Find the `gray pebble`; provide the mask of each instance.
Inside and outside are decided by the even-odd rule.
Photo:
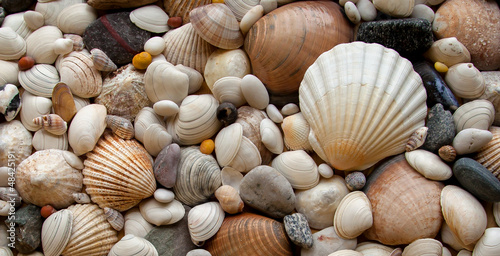
[[[465,190],[466,190],[475,196],[479,199],[489,202],[500,202],[500,181],[485,167],[473,159],[464,157],[457,160],[453,166],[453,173],[456,178]]]
[[[304,214],[298,213],[293,213],[295,214],[284,216],[284,224],[286,232],[292,242],[297,245],[303,248],[310,249],[313,245],[313,239],[311,230],[309,226],[306,218]]]
[[[439,103],[431,108],[428,114],[427,119],[427,123],[426,125],[428,128],[427,136],[425,141],[421,148],[432,152],[437,154],[440,147],[447,145],[451,145],[455,136],[455,126],[453,120],[452,114],[448,111],[444,110],[443,105]]]

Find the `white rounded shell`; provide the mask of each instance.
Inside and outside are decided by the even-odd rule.
[[[209,202],[195,206],[191,209],[188,214],[188,227],[193,243],[199,245],[210,238],[215,235],[221,226],[225,216],[224,210],[218,202]]]
[[[24,39],[19,35],[10,27],[0,27],[0,60],[17,60],[25,54],[26,50],[26,43]]]
[[[131,21],[137,26],[142,29],[155,33],[162,33],[166,32],[170,29],[167,24],[169,17],[165,11],[158,6],[154,5],[150,5],[138,8],[131,12],[129,16]]]
[[[158,252],[152,243],[145,239],[140,237],[137,237],[131,234],[127,234],[119,241],[112,247],[108,255],[111,256],[158,256]]]
[[[277,156],[272,162],[272,167],[282,174],[290,183],[294,189],[307,189],[311,188],[315,186],[319,183],[319,173],[315,162],[313,158],[307,154],[304,150],[298,150],[294,151],[290,151],[284,152]]]
[[[411,134],[417,129],[424,126],[424,120],[427,113],[426,100],[426,93],[419,75],[413,70],[411,62],[401,56],[395,51],[377,44],[369,44],[361,42],[354,42],[339,45],[321,55],[308,69],[305,74],[299,90],[300,109],[311,127],[309,140],[315,152],[324,160],[338,170],[362,170],[371,166],[383,158],[404,152],[406,143]]]

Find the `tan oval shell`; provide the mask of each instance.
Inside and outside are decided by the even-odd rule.
[[[73,225],[71,235],[68,243],[61,255],[66,256],[92,256],[107,255],[111,248],[118,240],[117,233],[107,221],[103,210],[94,204],[76,204],[66,208],[73,212]]]
[[[178,201],[174,200],[168,203],[162,203],[158,202],[155,198],[149,198],[149,199],[141,201],[139,208],[142,215],[148,222],[157,226],[164,225],[169,225],[178,222],[183,218],[185,214],[185,210],[182,204]]]
[[[294,189],[308,189],[313,187],[318,184],[320,175],[317,169],[317,166],[313,158],[304,151],[302,150],[296,150],[294,151],[287,151],[282,153],[272,160],[271,166],[274,168],[286,178]]]
[[[73,214],[69,209],[64,209],[51,214],[43,223],[41,234],[41,241],[43,249],[44,255],[49,256],[56,256],[60,255],[67,245],[69,241],[72,232],[73,218]]]
[[[479,129],[488,130],[492,124],[494,120],[495,116],[495,112],[493,104],[487,100],[482,99],[478,100],[474,100],[466,103],[460,106],[453,114],[453,119],[457,133],[465,129],[470,128],[475,128]]]
[[[208,202],[196,206],[191,209],[188,214],[188,229],[192,240],[194,244],[199,246],[216,234],[221,226],[223,222],[225,216],[225,212],[221,206],[218,202]]]
[[[110,128],[114,134],[118,136],[123,139],[132,139],[134,136],[134,128],[130,120],[126,119],[126,118],[114,115],[108,115],[107,114],[106,119],[107,128]]]
[[[119,231],[123,229],[124,223],[124,218],[122,214],[118,211],[114,209],[106,207],[104,209],[104,213],[106,218],[111,226],[116,230]]]
[[[61,81],[68,85],[74,95],[84,98],[89,98],[97,96],[102,92],[103,84],[101,74],[94,66],[90,53],[85,50],[84,51],[72,52],[64,57],[64,58],[60,64],[59,70]]]
[[[47,130],[41,129],[34,133],[32,143],[35,150],[40,151],[38,150],[53,149],[68,150],[68,140],[67,133],[65,133],[61,135],[55,135],[46,131]]]
[[[480,239],[486,228],[487,222],[486,212],[480,202],[473,196],[470,193],[459,187],[454,185],[448,185],[443,188],[441,195],[441,204],[443,216],[451,230],[463,244],[467,246],[475,243]]]
[[[0,60],[17,60],[23,56],[26,52],[26,42],[22,37],[9,27],[0,27]]]
[[[57,70],[54,66],[46,64],[35,64],[31,69],[24,71],[20,71],[18,76],[19,82],[25,90],[36,96],[51,97],[53,89],[60,80],[59,74]]]
[[[68,130],[68,139],[69,143],[76,155],[81,155],[92,150],[103,133],[106,127],[106,109],[103,105],[95,104],[90,104],[79,110],[73,119]]]
[[[486,88],[485,82],[481,72],[471,63],[460,63],[450,67],[449,68],[444,78],[448,86],[456,96],[461,97],[467,99],[475,99],[480,97],[484,92]]]
[[[421,238],[423,239],[418,239],[414,241],[404,248],[402,255],[403,256],[411,256],[432,255],[441,255],[443,250],[443,248],[442,244],[438,240],[430,238]]]
[[[498,156],[499,148],[500,144],[498,143],[500,139],[500,128],[495,126],[491,126],[490,130],[493,135],[493,137],[491,141],[480,149],[474,157],[474,159],[485,167],[491,172],[500,180],[500,157]]]
[[[51,205],[58,209],[64,208],[74,203],[73,193],[81,191],[82,187],[82,181],[83,177],[80,170],[74,168],[71,163],[67,162],[63,153],[72,154],[71,152],[54,149],[49,149],[36,152],[18,165],[16,171],[16,188],[25,202],[31,203],[41,207],[47,205]]]
[[[47,131],[55,135],[62,135],[66,133],[67,129],[67,124],[59,115],[53,114],[49,114],[47,115],[43,115],[39,117],[33,119],[33,123],[36,125],[40,125],[41,126]]]
[[[149,241],[141,237],[138,237],[131,234],[126,235],[112,247],[108,255],[111,256],[158,256],[158,253],[154,245]]]
[[[27,48],[26,55],[34,58],[37,63],[49,64],[53,64],[58,56],[53,49],[53,44],[58,38],[63,38],[63,34],[58,28],[54,26],[47,25],[38,29],[29,35],[26,39]]]
[[[108,207],[120,211],[124,211],[129,209],[136,205],[143,199],[152,196],[156,188],[156,182],[153,174],[152,161],[146,150],[136,140],[124,140],[116,136],[106,132],[97,143],[96,147],[91,152],[87,153],[87,158],[84,162],[85,167],[82,172],[84,176],[83,182],[86,186],[86,191],[91,197],[92,201],[98,204],[101,208]]]
[[[84,32],[87,26],[95,20],[97,19],[98,15],[96,10],[92,7],[86,3],[79,3],[68,6],[61,10],[57,17],[57,27],[64,33],[70,33],[74,34],[83,35]]]
[[[22,107],[20,111],[20,115],[21,121],[26,129],[30,131],[36,131],[42,127],[37,125],[33,124],[33,119],[39,116],[49,114],[51,110],[52,104],[51,100],[45,97],[36,96],[32,94],[25,90],[21,98],[21,103]]]
[[[191,10],[195,8],[200,6],[205,5],[212,3],[212,1],[210,0],[163,0],[164,7],[165,11],[169,14],[170,17],[181,17],[182,19],[183,24],[186,24],[190,22],[189,14]]]
[[[500,244],[498,240],[498,238],[500,235],[500,228],[496,227],[490,227],[492,228],[487,228],[484,233],[480,240],[477,242],[474,248],[473,253],[474,256],[483,256],[496,255],[500,254]]]
[[[241,198],[237,189],[229,185],[224,185],[220,187],[215,191],[215,196],[219,202],[221,207],[226,212],[230,214],[235,214],[243,211],[244,203]]]
[[[207,60],[210,55],[216,48],[200,37],[195,31],[191,23],[188,23],[174,30],[167,32],[163,37],[166,43],[166,47],[163,53],[168,61],[174,65],[181,64],[193,68],[203,74]]]
[[[335,213],[333,220],[333,225],[335,228],[337,234],[344,239],[353,239],[359,236],[373,225],[373,217],[371,203],[367,196],[362,191],[355,191],[346,195],[341,201]]]
[[[64,121],[69,122],[77,112],[75,101],[70,88],[64,83],[58,82],[52,91],[52,104],[55,114],[59,115]]]
[[[310,126],[304,117],[302,113],[299,113],[288,116],[284,118],[281,127],[283,131],[283,137],[285,145],[288,150],[301,150],[312,151],[312,148],[309,142],[308,138],[310,130]]]
[[[424,54],[424,56],[429,59],[433,62],[440,62],[444,64],[449,67],[459,63],[467,63],[471,61],[471,57],[469,52],[465,46],[455,37],[450,37],[446,38],[443,38],[433,42],[432,46]]]

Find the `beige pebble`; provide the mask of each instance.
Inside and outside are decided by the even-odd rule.
[[[373,3],[377,10],[381,11],[382,12],[391,16],[401,18],[410,16],[413,11],[414,5],[414,0],[373,0]]]
[[[478,151],[482,147],[487,144],[491,140],[493,136],[491,132],[487,130],[472,128],[468,128],[459,132],[455,137],[453,141],[452,145],[455,149],[458,155],[473,153]]]
[[[377,15],[377,11],[375,7],[371,1],[369,0],[359,0],[356,4],[356,6],[360,14],[362,20],[367,21],[374,21]]]
[[[282,109],[281,108],[281,113],[285,116],[289,116],[297,113],[301,110],[299,108],[296,104],[292,103],[287,103],[289,104],[284,105]]]
[[[260,79],[255,76],[251,74],[248,74],[243,77],[241,81],[241,89],[244,96],[247,102],[250,106],[261,110],[266,108],[269,103],[269,96],[267,91],[264,85],[260,80]]]
[[[344,7],[347,2],[351,2],[355,4],[358,3],[358,0],[339,0],[339,3],[342,7],[343,5]]]
[[[242,17],[240,24],[240,29],[244,36],[245,35],[246,35],[249,30],[250,30],[251,26],[264,15],[264,9],[262,5],[257,5],[253,7]]]
[[[161,37],[157,36],[155,36],[146,41],[146,42],[144,45],[144,50],[154,56],[161,54],[164,50],[166,46],[165,40]]]
[[[280,123],[283,122],[283,116],[276,106],[273,104],[269,104],[266,108],[266,112],[268,116],[272,121],[276,123]]]
[[[159,188],[154,192],[154,196],[155,200],[161,203],[168,203],[173,201],[175,197],[175,194],[171,191],[163,188]]]
[[[167,117],[172,116],[178,113],[179,111],[179,106],[174,102],[170,100],[163,100],[156,102],[153,106],[153,111],[154,109],[155,113],[161,116]]]
[[[261,7],[262,5],[264,9],[264,13],[266,14],[272,11],[278,7],[278,3],[277,0],[261,0],[260,3]]]
[[[409,16],[412,18],[420,18],[428,20],[431,24],[433,22],[434,18],[434,12],[432,8],[424,4],[416,4],[414,8],[412,14]]]
[[[329,178],[333,177],[334,173],[334,170],[328,165],[329,164],[323,163],[318,166],[318,170],[320,175],[325,178]]]
[[[0,167],[0,187],[5,187],[9,186],[9,180],[8,182],[9,174],[9,167],[5,166],[6,167]]]
[[[360,23],[361,19],[360,13],[356,6],[353,2],[349,1],[345,3],[344,8],[346,14],[349,20],[354,24],[356,24]]]
[[[443,162],[439,156],[431,152],[421,149],[418,149],[405,153],[405,157],[408,163],[417,171],[425,177],[432,180],[443,181],[449,179],[452,175],[452,170],[450,166]]]

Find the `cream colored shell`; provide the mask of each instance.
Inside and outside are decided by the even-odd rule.
[[[10,84],[19,85],[18,78],[19,69],[17,63],[13,61],[8,61],[0,60],[0,83],[5,84]]]
[[[220,103],[224,102],[228,102],[233,104],[237,108],[245,104],[246,100],[242,92],[241,87],[241,78],[232,76],[227,76],[219,79],[213,84],[213,88],[211,90],[214,96]]]
[[[74,95],[84,98],[89,98],[97,96],[102,92],[103,80],[100,71],[95,68],[92,58],[89,52],[85,50],[82,51],[74,51],[64,57],[60,63],[59,70],[61,81],[68,85]]]
[[[34,150],[57,149],[64,150],[68,150],[68,143],[67,132],[62,135],[54,135],[50,133],[43,129],[41,129],[34,133],[32,142]]]
[[[492,228],[487,228],[484,233],[480,240],[477,242],[474,248],[473,253],[474,256],[488,256],[499,255],[500,253],[500,243],[498,239],[500,235],[500,228],[496,227],[490,227]]]
[[[68,33],[82,35],[87,27],[92,22],[97,19],[98,15],[96,10],[91,6],[86,3],[77,3],[72,5],[68,6],[61,10],[57,17],[57,27],[64,33]]]
[[[145,132],[150,126],[154,124],[158,124],[163,126],[166,124],[165,123],[161,117],[155,113],[155,111],[150,107],[144,107],[144,108],[140,110],[136,117],[134,121],[135,137],[140,142],[144,143]]]
[[[35,7],[35,11],[42,13],[45,19],[45,24],[47,25],[51,25],[56,26],[57,24],[57,19],[61,11],[67,7],[76,4],[81,3],[85,3],[85,1],[83,0],[71,0],[57,1],[53,1],[41,0],[43,1],[38,1],[38,2]]]
[[[140,28],[154,33],[163,33],[168,31],[169,27],[167,24],[169,17],[165,11],[156,5],[148,5],[136,9],[131,12],[129,16],[132,23],[133,23]]]
[[[151,198],[142,201],[139,206],[140,211],[145,220],[152,224],[156,225],[156,226],[173,224],[179,221],[183,218],[185,214],[185,210],[183,206],[179,201],[175,200],[171,202],[167,203],[161,203],[153,198]]]
[[[73,218],[73,214],[70,210],[64,209],[51,214],[43,223],[41,233],[41,240],[43,251],[45,256],[59,256],[65,248],[69,241],[72,230]]]
[[[370,201],[364,193],[360,191],[355,191],[346,195],[340,202],[333,218],[333,225],[335,228],[337,234],[344,239],[353,239],[359,236],[373,225],[373,215]]]
[[[80,155],[84,154],[92,150],[103,133],[106,127],[106,108],[102,105],[96,104],[92,104],[84,107],[76,113],[72,121],[68,130],[68,140],[70,145],[75,153],[75,154]]]
[[[413,0],[373,0],[373,3],[376,9],[382,12],[391,16],[401,18],[410,16],[413,11],[415,3],[415,1]]]
[[[20,12],[16,13],[13,13],[6,16],[1,26],[4,27],[9,27],[13,30],[24,39],[26,39],[33,31],[28,25],[25,20],[23,15],[27,12]]]
[[[283,137],[279,128],[271,119],[267,118],[261,121],[260,126],[261,139],[262,143],[266,146],[266,148],[274,154],[281,154],[284,148],[284,144]]]
[[[112,247],[108,255],[109,256],[158,256],[158,252],[154,246],[151,242],[143,238],[135,236],[131,234],[126,235]]]
[[[250,61],[246,52],[241,49],[227,50],[222,49],[218,49],[211,53],[206,62],[205,70],[203,74],[208,87],[212,90],[216,81],[224,77],[232,76],[242,78],[246,75],[251,73],[251,65]]]
[[[126,212],[124,215],[125,224],[124,225],[124,231],[125,235],[130,234],[132,234],[139,237],[145,237],[154,226],[145,220],[140,211],[138,207],[134,207]]]
[[[468,128],[475,128],[484,130],[488,130],[494,121],[495,115],[495,110],[493,104],[487,100],[483,99],[478,99],[466,103],[460,106],[453,114],[453,120],[455,125],[456,133]]]
[[[52,97],[52,91],[55,86],[60,80],[59,74],[57,70],[54,66],[46,64],[35,64],[32,68],[25,71],[20,71],[18,75],[18,79],[20,83],[24,89],[32,94],[37,96],[48,97]]]
[[[188,94],[189,86],[189,76],[180,71],[172,64],[166,61],[155,61],[149,65],[146,71],[144,79],[145,79],[145,87],[147,95],[151,102],[155,103],[161,100],[171,100],[180,105],[182,101]]]
[[[40,13],[35,11],[26,11],[23,15],[23,17],[27,27],[31,29],[31,30],[35,30],[43,26],[45,22],[43,15],[43,14]]]
[[[225,216],[224,210],[223,209],[218,202],[208,202],[196,206],[191,209],[188,214],[188,227],[189,233],[194,244],[199,246],[216,234],[221,226]]]
[[[480,97],[484,92],[486,88],[485,82],[481,72],[471,63],[459,63],[449,68],[445,76],[445,81],[448,86],[456,96],[468,99],[475,99]]]
[[[404,248],[402,255],[403,256],[411,256],[432,255],[441,255],[443,250],[443,248],[442,244],[438,240],[430,238],[421,238],[423,239],[418,239],[414,241]]]
[[[52,106],[52,101],[46,97],[42,97],[36,96],[26,91],[22,95],[21,99],[22,101],[21,103],[22,107],[20,113],[21,121],[26,129],[30,131],[36,131],[42,128],[38,125],[33,123],[33,119],[37,117],[42,115],[49,114],[51,110]]]
[[[441,62],[450,67],[460,63],[469,63],[471,60],[471,55],[467,49],[462,43],[458,41],[456,37],[451,37],[447,38],[443,38],[433,42],[432,46],[424,54],[425,57],[429,59],[433,62]]]
[[[362,242],[357,245],[356,250],[357,251],[363,253],[363,255],[384,256],[391,256],[391,252],[393,252],[393,248],[376,242],[372,242],[368,241],[369,242]]]
[[[9,27],[0,27],[0,60],[17,60],[21,57],[26,53],[26,42],[22,37]]]
[[[234,123],[230,125],[221,129],[217,134],[215,138],[215,154],[219,165],[223,167],[229,165],[233,160],[236,156],[241,145],[243,137],[243,129],[241,124],[237,123]]]
[[[58,56],[54,51],[53,44],[58,38],[63,38],[63,34],[58,28],[54,26],[47,25],[38,29],[32,33],[26,38],[27,48],[26,55],[33,57],[37,63],[48,64],[53,64]]]
[[[279,155],[272,161],[271,166],[274,168],[286,178],[294,189],[308,189],[313,187],[318,184],[320,175],[317,169],[317,166],[313,158],[303,150],[297,150],[295,151],[288,151],[284,152]]]
[[[231,10],[238,21],[242,21],[242,19],[247,12],[251,10],[254,6],[259,5],[259,1],[257,0],[227,0],[223,2],[229,7],[230,11]]]

